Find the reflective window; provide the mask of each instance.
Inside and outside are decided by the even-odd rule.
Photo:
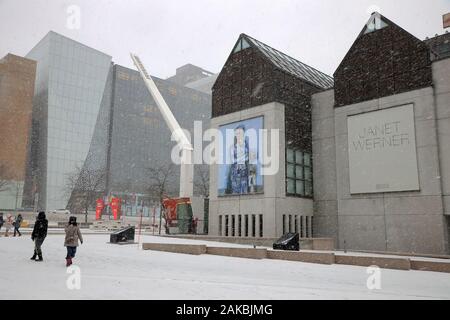
[[[299,150],[287,149],[286,152],[286,191],[288,195],[292,196],[307,197],[313,197],[312,168],[312,164],[311,153],[303,152]]]
[[[242,50],[246,49],[250,47],[250,45],[244,38],[240,38],[242,39],[239,39],[233,50],[233,53],[236,53]]]

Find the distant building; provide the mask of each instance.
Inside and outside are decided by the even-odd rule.
[[[54,32],[49,32],[30,52],[27,57],[37,61],[37,75],[33,111],[32,142],[29,154],[29,165],[25,188],[24,206],[49,210],[66,208],[73,194],[68,182],[69,178],[77,170],[91,168],[98,170],[105,170],[107,178],[104,184],[100,187],[99,194],[111,193],[125,198],[147,193],[148,183],[146,168],[154,163],[171,163],[170,152],[172,145],[170,133],[137,71],[114,64],[110,56]],[[192,129],[194,120],[204,120],[204,127],[209,125],[211,102],[211,96],[172,82],[155,78],[155,82],[183,127]],[[175,169],[174,182],[170,187],[177,193],[179,171]]]
[[[37,207],[43,209],[62,209],[66,207],[70,193],[67,189],[67,178],[78,167],[82,166],[88,153],[98,114],[112,57],[54,32],[50,32],[27,54],[27,58],[37,61],[37,67],[35,93],[33,109],[33,143],[30,150],[30,170],[26,180],[24,205],[28,207]]]
[[[171,151],[175,143],[171,138],[171,133],[153,99],[137,71],[118,65],[112,65],[110,71],[96,127],[86,165],[96,168],[105,167],[107,172],[107,178],[106,193],[120,195],[147,194],[149,185],[148,167],[155,166],[168,165],[171,161]],[[211,96],[195,90],[184,87],[168,81],[153,77],[158,88],[180,124],[182,128],[189,130],[193,135],[194,121],[201,121],[204,129],[209,127],[211,108]],[[175,166],[167,190],[176,196],[179,190],[179,170]]]
[[[171,77],[167,78],[167,80],[177,84],[183,86],[187,84],[201,79],[210,77],[214,75],[212,72],[206,70],[191,64],[187,64],[183,66],[176,69],[176,75]]]
[[[440,59],[442,59],[450,57],[450,33],[446,32],[445,34],[435,36],[435,37],[428,39],[425,40],[425,43],[429,46],[431,50],[432,56],[431,56],[433,60]]]
[[[199,80],[188,83],[185,86],[208,94],[212,94],[212,88],[218,76],[217,74],[210,76]]]
[[[32,112],[32,105],[34,90],[36,67],[36,62],[28,59],[11,54],[7,54],[0,62],[0,144],[1,148],[0,155],[0,209],[11,209],[20,208],[22,203],[22,195],[26,171],[27,151],[29,147]]]

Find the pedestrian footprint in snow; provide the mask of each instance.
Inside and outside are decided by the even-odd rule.
[[[39,261],[43,261],[42,252],[41,247],[47,235],[48,225],[48,221],[46,218],[45,212],[39,212],[39,213],[34,226],[31,238],[33,242],[34,240],[35,246],[34,253],[32,257],[31,256],[31,260]],[[36,256],[38,256],[38,259],[36,259]]]
[[[72,260],[75,256],[77,248],[79,244],[78,241],[83,245],[83,240],[81,232],[79,227],[77,224],[76,217],[73,216],[69,218],[68,224],[65,228],[65,240],[64,245],[67,248],[66,265],[68,267],[73,263]]]

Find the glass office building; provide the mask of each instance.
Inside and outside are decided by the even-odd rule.
[[[67,176],[83,165],[89,150],[95,127],[111,62],[112,57],[53,32],[49,32],[30,52],[26,57],[37,61],[37,72],[34,103],[33,108],[33,134],[35,138],[31,148],[30,159],[33,159],[27,181],[28,186],[28,206],[36,206],[43,209],[58,209],[65,208],[70,194],[67,189]]]
[[[83,169],[105,170],[106,178],[103,193],[117,195],[123,197],[147,194],[149,186],[148,168],[170,163],[171,150],[175,143],[171,141],[171,134],[162,117],[154,101],[137,71],[113,64],[109,56],[51,31],[26,57],[38,61],[33,116],[32,142],[29,158],[24,206],[50,210],[66,208],[72,195],[68,178],[75,172]],[[182,127],[192,132],[195,120],[203,120],[203,128],[208,128],[211,111],[211,95],[165,80],[154,78],[156,84]],[[168,189],[177,196],[179,185],[179,170],[176,166]]]
[[[108,192],[146,193],[149,185],[148,168],[152,166],[157,167],[163,166],[171,161],[170,156],[172,148],[175,144],[171,139],[171,133],[164,120],[156,104],[147,89],[138,72],[115,64],[113,68],[113,96],[111,112],[112,118],[110,133],[110,159],[108,167],[109,181]],[[189,130],[193,136],[194,121],[203,121],[203,128],[208,128],[211,111],[211,96],[207,94],[176,84],[172,82],[153,77],[154,81],[182,128]],[[174,174],[167,189],[177,196],[179,185],[179,169],[174,168]]]

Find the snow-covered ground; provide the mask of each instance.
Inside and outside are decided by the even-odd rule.
[[[20,238],[0,238],[0,299],[261,299],[450,299],[450,276],[444,273],[386,270],[381,270],[381,290],[368,290],[366,284],[368,276],[366,268],[340,265],[323,265],[271,260],[255,260],[207,255],[196,256],[152,251],[144,251],[137,245],[108,245],[109,235],[86,235],[84,244],[79,248],[75,261],[81,271],[81,290],[68,290],[66,283],[69,276],[65,264],[65,249],[63,245],[63,235],[49,235],[43,246],[45,262],[40,263],[29,260],[33,250],[33,244],[28,234]],[[148,236],[143,236],[140,241],[150,242],[198,243],[194,240],[172,239]],[[220,243],[208,243],[217,246],[232,245]]]

